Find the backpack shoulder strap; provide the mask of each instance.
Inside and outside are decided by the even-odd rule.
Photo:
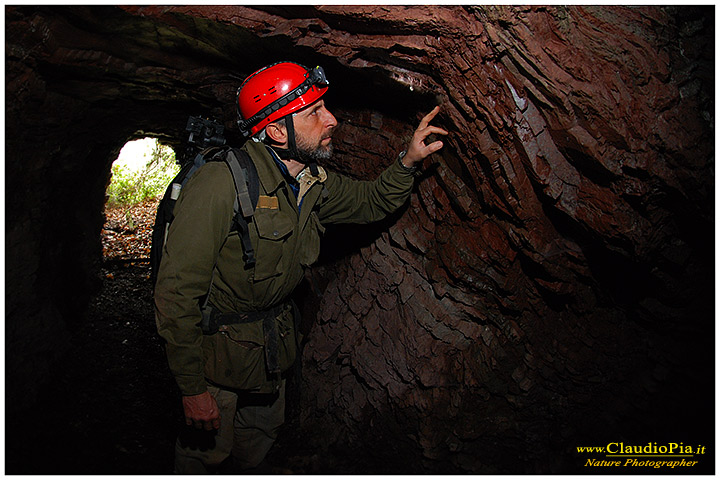
[[[234,228],[238,231],[243,247],[245,264],[247,268],[254,266],[255,262],[254,250],[250,240],[248,223],[253,215],[259,199],[259,177],[253,161],[245,151],[238,149],[232,149],[227,152],[225,159],[233,178],[237,196],[235,200],[233,223]]]
[[[229,167],[235,183],[238,201],[243,217],[251,217],[257,205],[259,197],[259,181],[257,171],[253,162],[245,151],[237,149],[228,150],[225,160]]]

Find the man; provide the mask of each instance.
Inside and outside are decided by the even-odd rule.
[[[332,135],[337,123],[322,99],[329,86],[322,68],[309,69],[291,62],[283,62],[263,68],[248,77],[239,89],[237,102],[240,130],[253,137],[242,147],[255,164],[259,179],[260,197],[249,227],[250,242],[255,252],[256,263],[249,267],[244,264],[243,240],[230,229],[236,190],[230,171],[225,162],[211,162],[200,168],[183,189],[174,210],[175,218],[169,230],[155,289],[156,318],[159,333],[167,342],[167,360],[180,388],[186,423],[213,436],[213,448],[197,448],[179,437],[176,447],[176,473],[206,473],[230,462],[238,472],[258,467],[271,447],[284,418],[285,374],[296,358],[298,341],[293,310],[288,298],[304,276],[304,268],[317,261],[324,224],[335,223],[366,223],[380,220],[403,205],[411,193],[416,166],[444,145],[439,141],[426,146],[425,139],[431,134],[448,134],[445,130],[429,125],[439,107],[423,118],[406,151],[375,181],[356,181],[324,170],[318,163],[332,156]],[[217,332],[204,335],[201,329],[201,300],[207,294],[207,305],[222,315]]]

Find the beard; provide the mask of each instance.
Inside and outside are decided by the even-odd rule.
[[[296,138],[297,150],[300,157],[298,161],[305,164],[312,163],[318,163],[331,159],[333,152],[333,146],[331,141],[326,147],[319,143],[314,145],[309,141],[298,134]]]

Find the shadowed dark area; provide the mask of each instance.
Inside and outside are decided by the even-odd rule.
[[[324,67],[332,85],[325,100],[339,121],[331,169],[358,178],[374,178],[402,151],[421,116],[438,103],[443,107],[434,123],[450,131],[443,150],[429,160],[408,205],[390,220],[369,226],[337,226],[327,230],[322,258],[296,294],[304,314],[303,378],[293,378],[287,424],[269,459],[276,467],[297,473],[534,473],[714,473],[714,456],[714,7],[588,6],[565,7],[369,6],[6,6],[5,255],[6,464],[8,473],[170,473],[180,404],[155,331],[147,268],[103,266],[100,233],[112,162],[126,141],[152,135],[182,152],[188,115],[203,115],[223,122],[230,143],[239,143],[233,101],[243,78],[263,65],[286,59]],[[578,446],[605,446],[612,442],[636,445],[677,443],[708,448],[685,470],[589,467]]]

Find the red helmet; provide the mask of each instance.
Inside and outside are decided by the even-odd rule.
[[[248,77],[239,88],[237,94],[238,122],[242,135],[254,135],[267,125],[315,102],[322,97],[327,90],[329,83],[326,79],[322,66],[311,70],[299,64],[291,62],[281,62],[264,67]]]

